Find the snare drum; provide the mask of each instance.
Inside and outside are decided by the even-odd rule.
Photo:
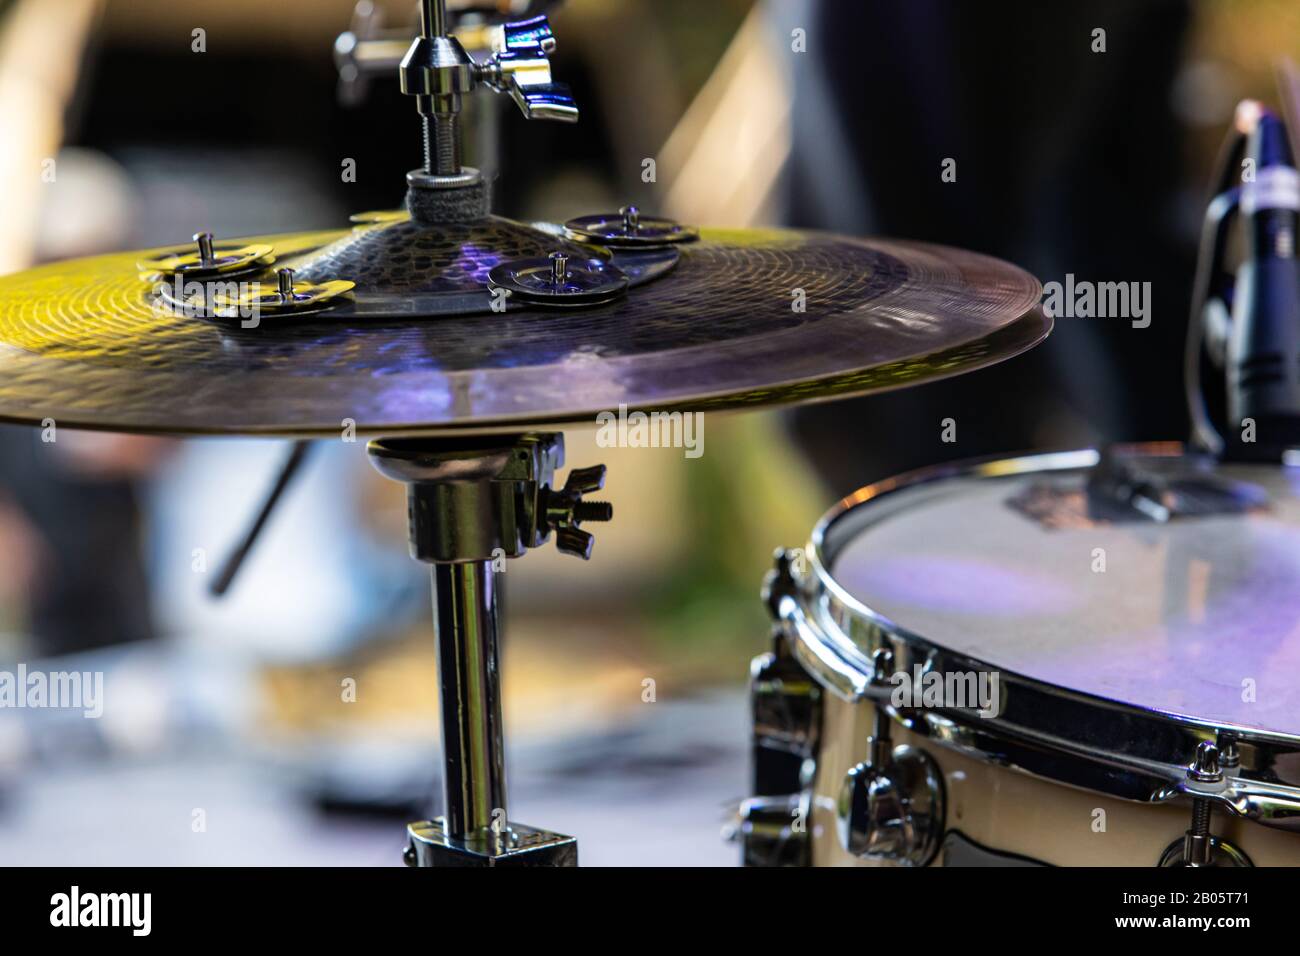
[[[1300,469],[1260,464],[1223,464],[1183,453],[1177,446],[1144,446],[1100,454],[1091,450],[935,469],[864,488],[837,505],[817,526],[807,549],[780,552],[764,593],[774,618],[774,648],[753,666],[755,796],[742,807],[743,856],[749,864],[1054,865],[1300,865]]]

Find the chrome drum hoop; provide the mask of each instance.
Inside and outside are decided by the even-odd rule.
[[[827,570],[838,552],[837,533],[843,530],[845,543],[858,528],[836,527],[869,501],[876,517],[889,513],[892,493],[958,477],[992,477],[1074,470],[1094,466],[1101,456],[1095,448],[1006,459],[984,460],[921,470],[863,488],[838,503],[819,521],[803,556],[780,553],[769,603],[801,665],[825,688],[848,702],[871,700],[907,729],[966,755],[1045,779],[1138,802],[1163,802],[1183,794],[1211,800],[1234,814],[1271,827],[1300,832],[1300,737],[1236,725],[1217,724],[1109,700],[1045,683],[939,646],[911,632],[849,595]],[[881,647],[892,651],[897,671],[998,672],[1001,710],[995,717],[982,717],[972,709],[933,708],[900,710],[890,704],[893,684],[874,682],[871,655]],[[1217,790],[1190,789],[1186,772],[1200,742],[1209,740],[1221,748],[1235,744],[1241,762]],[[1179,445],[1163,444],[1125,448],[1139,453],[1167,455],[1182,452]]]

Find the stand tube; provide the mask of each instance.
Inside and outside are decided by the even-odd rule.
[[[382,474],[407,485],[409,540],[411,557],[430,565],[443,736],[445,815],[409,824],[404,859],[411,866],[576,866],[578,842],[570,836],[508,820],[507,812],[499,649],[500,632],[498,560],[517,557],[544,543],[553,531],[561,548],[586,558],[591,548],[591,535],[578,527],[581,522],[610,520],[609,505],[583,501],[583,494],[602,487],[604,466],[572,470],[561,490],[554,487],[555,471],[564,457],[561,435],[529,433],[519,435],[375,440],[367,448],[373,464]]]
[[[499,620],[497,584],[490,561],[432,564],[431,572],[442,720],[446,833],[453,838],[497,842],[508,821],[499,661]]]

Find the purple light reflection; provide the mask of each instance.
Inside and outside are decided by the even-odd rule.
[[[457,266],[478,282],[486,283],[489,271],[501,262],[501,257],[489,251],[476,246],[470,242],[461,246],[459,257],[456,262]]]
[[[995,616],[1066,614],[1076,606],[1078,595],[1061,586],[1049,576],[1026,569],[1014,569],[984,561],[936,554],[879,559],[866,569],[841,563],[836,566],[835,575],[851,593],[872,596],[884,605],[902,603],[935,611]]]

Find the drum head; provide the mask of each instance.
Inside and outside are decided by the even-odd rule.
[[[1300,729],[1300,505],[1300,469],[1259,465],[1224,466],[1186,457],[1141,457],[1159,480],[1230,491],[1235,507],[1210,495],[1189,513],[1161,521],[1135,514],[1090,515],[1085,486],[1095,452],[1075,453],[1069,467],[1050,470],[986,467],[972,474],[916,484],[849,508],[825,528],[822,557],[835,582],[852,598],[909,635],[1031,679],[1145,709],[1211,723],[1286,734],[1300,734]]]

